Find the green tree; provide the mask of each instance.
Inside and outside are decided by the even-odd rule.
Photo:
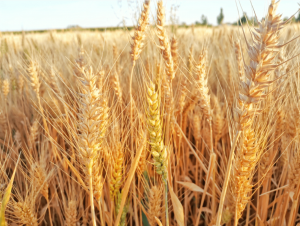
[[[239,25],[244,24],[248,23],[247,22],[247,20],[248,18],[246,13],[244,13],[242,18],[240,18],[240,20],[238,22]]]
[[[223,9],[221,7],[220,12],[220,13],[218,17],[217,16],[217,21],[218,25],[222,24],[224,19]]]
[[[206,16],[204,15],[202,15],[201,18],[201,24],[203,25],[207,25],[208,24],[208,20]]]
[[[300,12],[296,18],[295,17],[295,22],[298,22],[296,23],[300,22]]]

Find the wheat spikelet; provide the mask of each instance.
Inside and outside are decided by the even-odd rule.
[[[197,96],[198,95],[193,95],[189,100],[189,101],[185,103],[185,105],[183,109],[182,118],[183,116],[182,127],[184,131],[186,129],[187,121],[187,116],[190,110],[191,112],[192,108],[193,110],[196,104]]]
[[[35,182],[38,186],[40,189],[40,193],[44,196],[47,201],[49,196],[48,191],[49,185],[47,179],[47,174],[44,169],[40,164],[37,163],[32,166],[33,175],[34,175]]]
[[[177,40],[175,36],[175,34],[172,38],[171,43],[171,53],[174,64],[174,70],[176,71],[178,67],[178,45]]]
[[[113,199],[118,193],[121,186],[122,180],[123,170],[124,154],[122,148],[122,146],[120,142],[118,142],[118,143],[116,146],[116,152],[113,156],[113,161],[114,161],[111,175],[110,188],[110,194]]]
[[[51,67],[49,75],[50,78],[49,79],[50,86],[53,91],[57,94],[61,93],[59,92],[59,88],[57,82],[57,78],[55,74],[54,68],[52,67]]]
[[[213,124],[213,130],[216,144],[220,139],[221,139],[224,126],[223,112],[222,112],[220,104],[217,97],[215,95],[214,98],[213,97],[215,103],[214,107],[214,111]]]
[[[93,181],[92,180],[93,186],[93,195],[96,200],[100,200],[100,199],[102,195],[104,181],[102,176],[103,168],[102,164],[100,162],[98,158],[97,161],[94,161],[93,166],[92,173],[93,171],[93,177],[92,175]]]
[[[234,166],[232,174],[230,183],[231,183],[230,187],[232,188],[232,195],[230,207],[230,212],[233,213],[237,212],[238,220],[241,216],[242,212],[250,198],[249,195],[252,189],[252,183],[251,185],[253,175],[253,171],[260,156],[257,155],[258,151],[255,145],[255,135],[253,129],[249,128],[244,132],[243,143],[243,147],[239,151],[236,156],[234,162]]]
[[[116,73],[112,75],[111,79],[111,83],[116,95],[118,100],[121,105],[122,101],[122,92],[120,84],[119,77],[117,73]]]
[[[148,219],[150,226],[156,226],[157,224],[155,218],[155,217],[159,218],[161,215],[162,194],[162,189],[158,188],[157,186],[153,186],[149,191],[149,195],[148,200],[149,200],[148,207],[148,211],[149,217]]]
[[[29,146],[30,148],[34,148],[33,147],[35,143],[35,141],[38,135],[39,122],[40,121],[36,119],[33,123],[31,127],[30,126],[30,131]]]
[[[71,201],[68,202],[68,207],[67,205],[65,212],[66,210],[65,216],[66,220],[65,218],[65,226],[77,226],[77,206],[76,201],[71,200]]]
[[[35,214],[32,210],[32,208],[30,208],[26,202],[17,202],[14,206],[14,214],[19,220],[22,225],[28,225],[37,226],[39,225],[38,222],[37,218]]]
[[[157,2],[157,25],[156,23],[157,31],[157,36],[159,40],[159,47],[161,50],[165,63],[166,68],[167,80],[170,84],[175,75],[174,68],[174,64],[171,53],[170,44],[168,38],[168,36],[164,27],[165,23],[165,12],[162,1]]]
[[[142,12],[139,20],[139,24],[135,31],[135,33],[133,37],[132,36],[133,42],[133,44],[131,44],[131,51],[132,61],[136,61],[139,57],[144,45],[145,33],[147,26],[149,22],[150,3],[150,1],[146,0],[143,6],[144,6],[144,8]]]
[[[178,108],[178,114],[180,114],[184,111],[183,110],[185,103],[186,95],[188,90],[187,89],[187,85],[185,77],[182,77],[180,84],[179,91],[178,106],[177,104]]]
[[[15,139],[18,148],[22,146],[22,136],[20,132],[18,131],[20,130],[17,130],[14,136],[14,141]]]
[[[270,156],[270,150],[267,151],[262,155],[260,163],[260,174],[262,178],[263,176],[265,181],[266,180],[270,178],[272,174],[272,171],[270,169],[270,164],[272,164]]]
[[[137,170],[137,171],[139,175],[143,173],[146,169],[146,142],[145,145],[142,151],[141,156],[138,163]],[[143,131],[139,133],[139,138],[137,143],[138,145],[139,146],[143,140],[144,131],[143,133]]]
[[[28,73],[30,74],[31,84],[31,85],[33,89],[36,93],[38,95],[39,95],[40,85],[38,74],[37,67],[37,63],[34,61],[30,61],[30,63],[28,67]]]
[[[164,96],[164,108],[166,113],[170,113],[172,109],[173,103],[172,93],[170,83],[166,80],[166,76],[163,76],[162,81],[162,92]]]
[[[201,127],[200,122],[201,122],[200,118],[199,113],[195,113],[193,116],[193,124],[194,132],[194,136],[197,141],[201,140]]]
[[[240,43],[239,41],[235,41],[234,43],[235,51],[235,55],[238,68],[238,74],[241,80],[242,78],[243,80],[243,61],[242,56]]]
[[[155,86],[151,81],[147,90],[147,101],[148,105],[147,112],[147,119],[148,129],[150,137],[151,152],[154,162],[155,167],[158,174],[162,175],[163,179],[167,179],[167,152],[163,142],[162,135],[162,123],[160,117],[160,109],[159,98],[158,94],[155,90]]]
[[[3,81],[2,88],[2,92],[5,98],[6,98],[9,93],[10,89],[9,85],[9,81],[10,80],[6,79]]]
[[[196,66],[195,64],[196,75],[197,93],[198,93],[200,102],[199,105],[206,119],[210,121],[212,119],[210,105],[210,100],[209,89],[207,85],[206,63],[207,57],[207,51],[205,48],[201,53],[199,58],[199,62]]]
[[[2,131],[6,132],[8,130],[7,119],[5,113],[2,111],[0,111],[0,127]]]
[[[156,63],[155,78],[155,84],[161,84],[161,75],[162,77],[161,70],[161,64],[160,63]]]

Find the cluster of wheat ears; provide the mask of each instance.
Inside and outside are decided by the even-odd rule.
[[[0,103],[0,174],[0,225],[14,225],[119,226],[220,225],[292,226],[300,222],[299,212],[300,180],[300,77],[299,73],[297,25],[289,25],[289,20],[283,21],[276,11],[278,3],[272,0],[265,16],[256,27],[232,27],[224,26],[212,28],[180,28],[165,26],[165,13],[162,0],[157,3],[155,25],[149,26],[150,2],[145,1],[135,30],[131,32],[126,29],[112,32],[99,32],[77,31],[61,33],[51,32],[40,34],[1,34]]]

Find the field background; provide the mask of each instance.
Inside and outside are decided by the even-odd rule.
[[[99,30],[72,29],[63,31],[23,32],[3,32],[0,37],[1,42],[0,61],[0,147],[1,163],[0,192],[2,203],[0,223],[5,221],[8,225],[130,225],[215,225],[219,216],[222,225],[295,225],[299,222],[300,170],[300,159],[299,58],[299,23],[277,24],[275,17],[273,30],[265,24],[266,33],[259,31],[256,25],[245,26],[156,26],[152,24],[143,31],[140,20],[138,28],[130,28]],[[142,29],[142,39],[137,60],[132,52],[135,46],[133,37],[138,36],[135,29]],[[254,40],[254,29],[264,40]],[[223,193],[224,204],[218,208]],[[225,185],[227,171],[230,181]],[[235,153],[231,162],[230,153]],[[261,76],[264,71],[269,76]]]

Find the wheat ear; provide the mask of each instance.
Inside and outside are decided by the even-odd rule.
[[[176,71],[178,67],[178,45],[177,40],[175,36],[175,34],[172,38],[171,43],[171,53],[174,64],[174,70]]]
[[[122,146],[120,142],[118,142],[116,146],[116,152],[117,153],[113,154],[113,167],[111,175],[110,188],[110,194],[112,198],[115,198],[118,193],[121,186],[122,180],[123,169],[124,155],[122,148]]]
[[[119,79],[119,75],[116,73],[115,72],[112,76],[111,81],[112,86],[115,92],[116,97],[117,95],[117,99],[120,105],[121,103],[122,105],[122,91]]]
[[[135,31],[135,33],[133,39],[133,43],[131,47],[132,67],[131,67],[129,91],[130,99],[130,123],[131,127],[132,127],[130,131],[131,137],[130,147],[131,149],[131,157],[133,160],[133,141],[134,137],[133,120],[133,94],[132,89],[133,77],[133,73],[136,62],[140,55],[144,45],[145,33],[147,26],[149,22],[150,2],[151,1],[147,0],[144,3],[144,8],[142,12],[139,20],[139,24]],[[138,224],[136,204],[136,200],[135,199],[133,200],[134,204],[135,218],[136,224]],[[135,180],[133,183],[133,189],[135,192]]]
[[[17,202],[14,206],[14,215],[18,217],[18,218],[23,225],[27,225],[38,226],[38,220],[36,216],[32,210],[32,208],[30,208],[27,202]]]
[[[238,74],[241,80],[242,79],[243,79],[244,74],[243,71],[243,62],[241,48],[240,43],[239,41],[235,41],[234,43],[235,53],[236,60],[238,68]]]
[[[38,101],[39,108],[41,112],[43,121],[44,128],[47,134],[49,134],[49,132],[48,128],[44,114],[44,112],[43,108],[41,104],[40,97],[40,83],[38,75],[37,66],[37,62],[33,61],[30,61],[30,63],[28,67],[28,72],[30,76],[31,82],[32,87],[36,94]]]
[[[234,161],[234,166],[231,177],[232,179],[232,190],[234,202],[235,204],[230,207],[232,211],[236,213],[235,224],[236,224],[247,204],[252,187],[252,180],[253,174],[261,153],[256,144],[256,136],[252,127],[254,122],[254,118],[262,111],[257,103],[265,99],[266,95],[266,89],[271,84],[270,77],[271,73],[276,69],[277,65],[272,64],[276,55],[276,51],[280,48],[279,41],[279,31],[283,28],[284,24],[281,20],[280,15],[275,15],[278,4],[273,0],[272,0],[268,10],[266,18],[259,22],[259,28],[252,32],[253,38],[253,45],[248,44],[248,53],[250,57],[250,64],[245,66],[245,81],[241,80],[240,83],[239,96],[234,109],[234,118],[238,131],[242,132],[243,136],[243,143],[241,148],[238,152]],[[219,207],[219,214],[218,218],[221,216]],[[224,189],[228,185],[224,184]],[[221,221],[217,221],[218,226]]]
[[[149,22],[150,2],[151,1],[147,0],[144,2],[143,9],[141,15],[139,19],[139,24],[135,31],[133,38],[132,36],[133,42],[131,45],[131,51],[132,61],[135,62],[139,57],[144,45],[145,33],[147,27]]]
[[[165,65],[167,69],[166,68],[167,79],[169,83],[171,82],[175,75],[174,68],[174,63],[172,57],[169,40],[168,37],[167,33],[164,27],[165,23],[165,10],[163,6],[163,2],[159,1],[157,4],[157,25],[156,23],[157,29],[157,36],[159,40],[159,46],[158,46],[161,50],[161,52],[165,61]]]
[[[156,226],[156,222],[155,217],[159,218],[161,214],[162,195],[162,189],[158,188],[157,186],[153,186],[149,191],[148,201],[149,199],[148,207],[148,211],[149,217],[148,219],[150,226]]]
[[[162,136],[163,136],[162,131],[162,124],[160,112],[160,107],[159,96],[157,92],[155,90],[155,86],[151,81],[147,91],[147,98],[148,108],[147,117],[148,129],[150,137],[151,153],[153,157],[155,167],[158,174],[162,175],[163,179],[166,180],[167,178],[167,155],[166,148],[165,148]]]
[[[86,181],[88,185],[90,194],[91,211],[92,217],[93,225],[96,226],[96,221],[94,205],[94,198],[93,187],[95,186],[94,181],[95,183],[94,174],[98,173],[93,171],[93,169],[98,168],[98,164],[102,141],[103,136],[105,132],[107,121],[107,114],[106,110],[100,104],[104,98],[100,95],[99,91],[96,87],[97,76],[93,74],[93,72],[91,68],[87,71],[81,68],[82,77],[77,79],[80,79],[79,108],[78,118],[79,118],[78,128],[79,132],[79,138],[78,142],[79,148],[78,150],[79,160],[82,166],[83,171],[86,177]]]
[[[148,105],[147,114],[147,119],[148,129],[150,137],[151,152],[154,162],[155,168],[157,173],[161,175],[165,185],[166,207],[166,220],[168,226],[168,216],[167,189],[167,167],[168,163],[167,156],[167,150],[165,146],[164,146],[162,130],[162,122],[160,112],[160,108],[159,95],[155,90],[155,86],[151,81],[147,91],[147,101]]]
[[[2,91],[5,98],[7,98],[8,95],[10,90],[9,84],[9,80],[7,79],[5,79],[2,84]]]
[[[210,98],[208,85],[206,68],[207,66],[207,51],[205,48],[201,53],[199,59],[199,61],[197,65],[195,65],[196,75],[197,92],[199,96],[200,103],[200,107],[202,110],[205,117],[208,121],[211,121],[212,119],[210,105]]]
[[[65,220],[65,225],[68,226],[76,226],[77,222],[77,206],[76,201],[71,200],[71,201],[68,202],[68,205],[65,212],[66,219]]]

